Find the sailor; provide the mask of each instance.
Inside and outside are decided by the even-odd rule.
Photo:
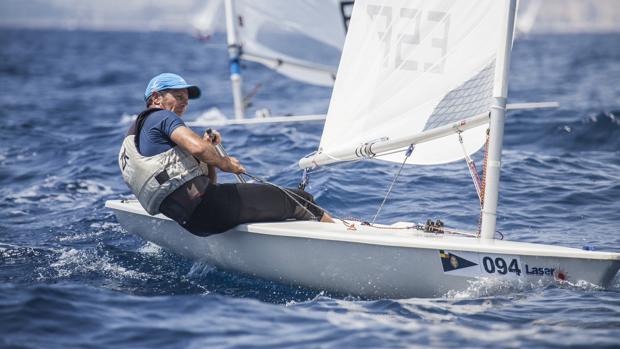
[[[222,137],[217,131],[201,137],[183,123],[181,116],[186,112],[189,100],[200,97],[201,91],[197,86],[189,84],[178,74],[164,73],[153,78],[147,86],[144,96],[147,109],[140,113],[126,135],[119,153],[119,164],[123,178],[145,210],[152,215],[161,213],[174,220],[193,234],[204,236],[223,232],[241,223],[275,221],[291,219],[304,220],[317,219],[324,222],[333,222],[329,215],[310,203],[314,202],[311,195],[301,190],[288,189],[305,199],[296,198],[273,185],[255,183],[217,184],[217,170],[237,174],[245,173],[245,169],[235,157],[221,156],[214,146],[221,143]]]

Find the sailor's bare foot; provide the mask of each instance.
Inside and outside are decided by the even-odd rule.
[[[322,217],[321,216],[320,222],[331,223],[335,223],[334,219],[327,213],[325,211]]]

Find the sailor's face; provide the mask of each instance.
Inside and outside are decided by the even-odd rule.
[[[188,89],[176,89],[172,90],[162,91],[161,99],[160,103],[162,108],[171,111],[175,113],[179,116],[183,115],[187,109],[188,105]]]

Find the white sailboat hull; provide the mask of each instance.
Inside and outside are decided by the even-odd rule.
[[[620,267],[620,254],[588,251],[563,247],[503,241],[485,241],[475,238],[426,233],[414,230],[381,229],[362,226],[350,231],[344,225],[294,221],[271,223],[260,223],[241,225],[225,233],[207,237],[195,236],[164,216],[149,216],[136,201],[108,201],[105,205],[113,210],[124,229],[164,248],[193,260],[207,262],[220,268],[293,285],[299,285],[319,290],[372,298],[385,297],[389,298],[434,297],[443,295],[450,291],[466,290],[472,281],[485,277],[527,282],[555,282],[560,279],[576,282],[582,280],[603,287],[608,286]]]

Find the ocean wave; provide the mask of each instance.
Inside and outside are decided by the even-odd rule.
[[[71,203],[78,207],[88,206],[106,196],[114,193],[111,187],[93,180],[68,180],[55,176],[49,176],[42,183],[22,189],[16,192],[7,194],[4,200],[14,204],[30,204],[40,206],[47,206],[50,202],[56,204]]]
[[[507,138],[512,147],[531,147],[535,144],[536,148],[544,147],[548,150],[556,149],[560,150],[583,151],[610,151],[615,152],[620,151],[620,111],[614,110],[610,111],[601,111],[584,116],[574,121],[540,121],[532,122],[526,119],[508,125]]]
[[[553,134],[562,136],[568,143],[568,149],[593,150],[599,150],[616,151],[620,150],[620,116],[620,111],[604,111],[589,116],[583,120],[556,126]]]

